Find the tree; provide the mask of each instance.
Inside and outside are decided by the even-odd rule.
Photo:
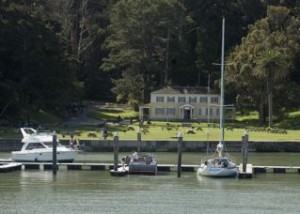
[[[296,54],[299,49],[299,39],[297,36],[300,23],[298,18],[291,16],[288,9],[284,7],[278,7],[270,6],[267,13],[267,17],[260,20],[250,27],[249,33],[242,41],[241,45],[237,46],[229,57],[229,61],[233,62],[235,66],[229,66],[227,76],[230,83],[236,88],[240,98],[246,98],[254,104],[259,112],[261,122],[264,123],[266,118],[265,109],[266,103],[269,105],[269,125],[272,126],[273,112],[273,97],[274,91],[283,90],[282,85],[286,84],[285,88],[288,87],[287,81],[292,81],[287,77],[290,73],[292,63],[295,58]],[[265,103],[267,96],[269,101]]]
[[[138,105],[141,103],[142,99],[143,84],[143,80],[142,76],[138,74],[138,75],[135,74],[132,69],[127,70],[129,71],[124,71],[122,75],[123,78],[118,79],[116,80],[112,80],[115,85],[115,86],[112,90],[117,96],[116,98],[118,102],[122,102],[126,103],[126,102],[130,105],[134,107],[135,110],[138,110]]]
[[[106,71],[111,71],[114,79],[123,79],[130,76],[123,73],[128,71],[132,75],[136,75],[141,76],[143,80],[139,83],[143,86],[143,95],[141,99],[144,104],[149,101],[150,90],[151,88],[168,84],[169,80],[171,79],[170,64],[174,55],[176,55],[176,51],[171,49],[171,47],[177,47],[181,40],[182,33],[187,20],[184,7],[176,0],[119,0],[113,7],[111,12],[109,29],[110,35],[106,41],[106,48],[110,51],[101,68]],[[122,93],[117,87],[113,90],[117,94]],[[141,98],[138,97],[132,98],[138,102]],[[138,90],[141,88],[133,88],[133,90]]]
[[[208,76],[213,80],[219,79],[220,75],[219,70],[211,63],[220,63],[221,32],[221,20],[224,15],[226,18],[226,37],[225,50],[229,50],[234,46],[239,43],[242,37],[246,35],[247,31],[247,26],[254,23],[257,19],[262,18],[265,13],[265,8],[261,2],[261,0],[232,0],[228,1],[222,0],[190,0],[184,2],[189,14],[194,21],[192,30],[191,30],[188,41],[192,46],[191,50],[195,51],[194,62],[197,66],[196,72],[199,74],[198,85],[206,85]]]
[[[16,115],[20,112],[30,108],[37,110],[42,109],[49,109],[59,112],[63,109],[73,88],[73,83],[74,77],[70,71],[68,66],[68,62],[65,57],[64,45],[60,41],[53,28],[56,24],[50,20],[45,21],[45,17],[37,8],[31,7],[25,4],[14,3],[14,1],[1,1],[0,42],[1,49],[0,50],[0,86],[1,90],[0,105],[1,113],[8,115]]]
[[[110,5],[115,1],[96,0],[98,1],[88,0],[57,0],[55,3],[51,0],[49,4],[56,4],[48,13],[52,13],[56,14],[57,21],[61,23],[62,28],[60,34],[63,40],[66,41],[69,55],[72,60],[72,67],[76,75],[77,80],[81,83],[82,89],[81,87],[82,96],[75,96],[79,99],[83,99],[83,95],[87,99],[105,99],[104,97],[109,95],[103,92],[108,91],[111,86],[107,83],[109,79],[108,75],[99,71],[99,67],[101,63],[101,59],[107,54],[101,47],[105,39],[106,33],[106,29],[108,22],[108,13]]]

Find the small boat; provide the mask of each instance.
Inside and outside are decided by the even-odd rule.
[[[0,163],[0,172],[8,172],[16,170],[21,170],[22,164],[23,163],[18,163],[12,162],[10,163]]]
[[[128,166],[120,166],[122,167],[118,167],[117,170],[112,169],[110,170],[110,174],[113,176],[123,176],[127,175],[129,170]]]
[[[128,165],[128,173],[131,174],[150,174],[154,175],[157,174],[157,162],[155,156],[152,154],[139,153],[135,152],[131,157],[129,156],[128,155],[125,159],[125,163],[127,167]]]
[[[19,162],[53,162],[53,137],[52,133],[46,132],[40,132],[32,128],[20,128],[23,138],[21,142],[23,143],[22,149],[19,151],[11,151],[11,160]],[[68,148],[59,143],[57,139],[57,162],[73,162],[78,152],[78,151],[71,148]]]
[[[207,157],[203,159],[202,160],[200,166],[197,171],[198,175],[204,176],[215,177],[233,177],[237,175],[238,173],[238,168],[228,153],[225,153],[224,148],[224,121],[223,117],[224,111],[224,44],[225,24],[225,20],[223,17],[222,34],[222,51],[221,58],[222,62],[221,63],[221,85],[220,108],[220,135],[219,139],[220,139],[216,149],[216,154],[218,155],[211,157]]]
[[[201,161],[201,164],[197,171],[198,174],[202,176],[213,177],[235,177],[238,173],[238,169],[235,163],[231,159],[228,153],[224,153],[220,151],[219,156],[215,157],[214,156],[205,158]],[[219,143],[217,147],[221,147]]]

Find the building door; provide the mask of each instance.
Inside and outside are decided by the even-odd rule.
[[[184,111],[184,120],[190,120],[191,118],[191,109],[189,108],[185,108]]]
[[[146,120],[150,119],[149,110],[149,108],[143,108],[143,115],[142,119],[145,120]]]
[[[152,118],[150,118],[151,114],[150,116],[150,111],[149,107],[139,107],[139,119],[147,120]]]

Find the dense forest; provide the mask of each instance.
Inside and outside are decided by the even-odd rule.
[[[127,103],[135,107],[143,103],[148,103],[150,92],[159,88],[170,85],[177,86],[209,86],[217,90],[219,89],[220,69],[216,64],[220,63],[221,45],[222,17],[226,20],[225,44],[226,66],[225,72],[226,94],[226,102],[235,103],[238,109],[243,112],[254,110],[259,112],[261,123],[265,122],[270,113],[279,117],[287,111],[299,106],[300,84],[300,0],[30,0],[26,1],[16,0],[0,0],[0,118],[9,118],[25,115],[27,111],[45,110],[64,116],[68,114],[70,104],[87,100]]]

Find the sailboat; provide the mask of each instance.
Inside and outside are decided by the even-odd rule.
[[[225,19],[223,16],[222,25],[222,36],[221,71],[221,86],[220,109],[220,123],[219,142],[216,148],[215,156],[206,157],[202,159],[200,166],[197,171],[198,175],[212,177],[233,177],[237,175],[238,169],[236,165],[229,155],[229,154],[224,151],[224,114],[224,47],[225,23]]]

